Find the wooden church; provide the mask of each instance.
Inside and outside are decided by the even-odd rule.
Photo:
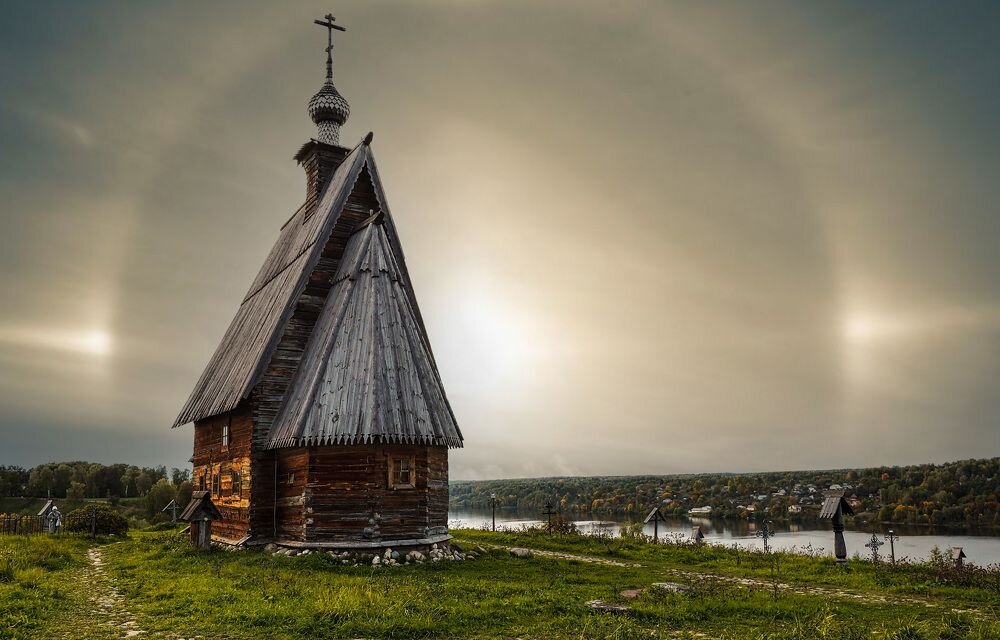
[[[174,425],[194,424],[193,476],[196,489],[206,491],[222,516],[213,523],[212,537],[234,543],[361,549],[431,545],[448,540],[448,450],[464,442],[437,369],[371,147],[372,133],[351,149],[340,145],[340,130],[349,116],[349,105],[334,86],[332,70],[332,30],[343,30],[329,14],[320,24],[328,29],[326,80],[307,107],[319,133],[294,155],[306,174],[306,200],[281,227],[275,243]]]

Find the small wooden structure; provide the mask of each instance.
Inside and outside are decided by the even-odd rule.
[[[646,517],[644,520],[644,524],[653,523],[654,527],[654,542],[658,542],[658,523],[666,520],[658,508],[659,507],[654,507]]]
[[[192,493],[192,498],[180,518],[190,523],[189,531],[192,543],[199,549],[211,549],[212,521],[222,519],[222,514],[212,501],[209,491],[196,491]]]
[[[840,494],[827,495],[820,511],[820,519],[832,519],[835,542],[835,554],[837,563],[843,565],[847,564],[847,553],[844,535],[844,515],[854,515],[853,509],[840,492]]]
[[[951,550],[951,558],[956,568],[962,568],[964,565],[964,561],[967,557],[962,547],[953,547]]]
[[[700,526],[694,526],[692,529],[691,538],[694,543],[699,545],[703,543],[705,536]]]

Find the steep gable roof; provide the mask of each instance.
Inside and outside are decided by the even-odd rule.
[[[302,207],[283,225],[276,242],[242,302],[236,314],[175,422],[174,427],[232,410],[248,396],[267,364],[282,333],[297,299],[322,252],[324,243],[337,219],[359,175],[368,163],[374,164],[368,144],[369,137],[352,150],[332,175],[329,183],[315,210]]]
[[[284,402],[275,418],[267,448],[339,444],[398,443],[462,447],[462,437],[448,402],[420,323],[412,294],[390,240],[391,229],[385,225],[386,215],[380,213],[361,224],[349,240],[330,292]]]

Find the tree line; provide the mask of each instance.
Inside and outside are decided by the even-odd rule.
[[[726,473],[685,475],[565,477],[453,482],[451,486],[451,508],[489,509],[491,494],[496,494],[499,507],[540,512],[547,503],[572,513],[642,517],[656,506],[666,515],[686,515],[694,507],[711,507],[711,517],[734,518],[768,517],[806,520],[816,518],[825,493],[839,492],[852,501],[857,519],[912,524],[987,527],[1000,527],[1000,457],[935,464],[812,471],[794,471],[741,474]]]
[[[0,466],[0,497],[49,498],[58,500],[79,501],[91,499],[107,499],[114,504],[123,498],[139,498],[149,520],[161,517],[159,511],[174,499],[183,507],[190,498],[192,487],[189,470],[174,468],[168,471],[166,466],[146,467],[124,464],[107,465],[83,461],[43,463],[28,469],[17,466]]]

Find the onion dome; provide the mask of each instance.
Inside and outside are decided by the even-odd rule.
[[[308,104],[308,112],[311,119],[318,127],[319,141],[327,144],[338,145],[340,128],[347,120],[350,114],[350,108],[347,101],[334,86],[332,75],[332,43],[327,49],[326,79],[322,87],[310,100]]]
[[[309,100],[308,109],[309,116],[319,129],[319,141],[329,144],[339,144],[339,129],[347,120],[350,114],[350,108],[348,102],[336,89],[331,78],[327,78],[320,90]]]

